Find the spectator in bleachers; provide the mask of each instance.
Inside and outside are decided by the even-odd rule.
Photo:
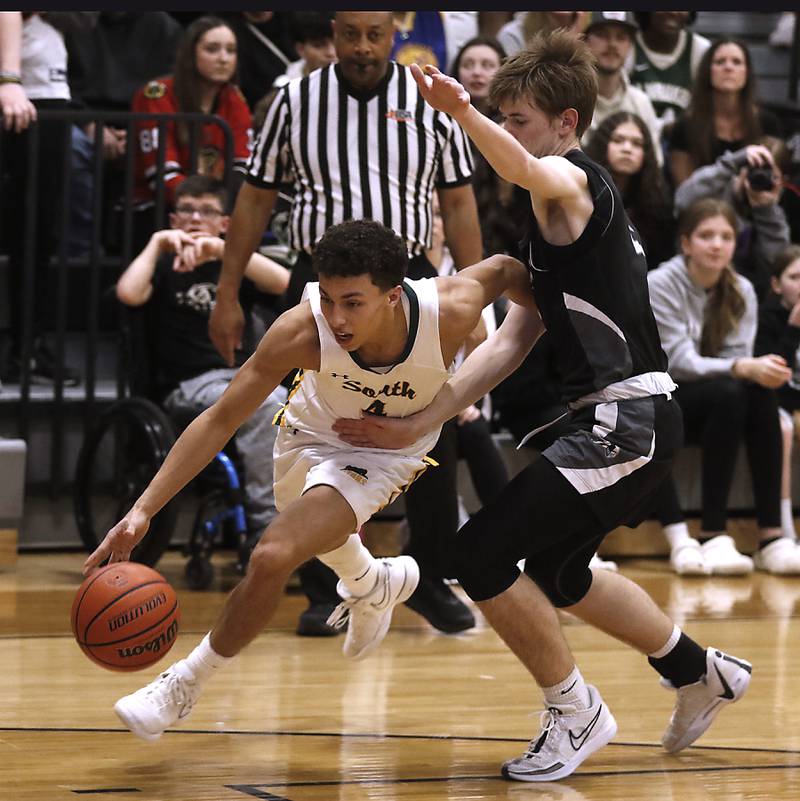
[[[337,58],[334,44],[332,27],[333,13],[325,11],[299,11],[291,14],[291,29],[296,51],[299,58],[289,64],[285,72],[276,77],[272,86],[256,104],[253,112],[255,129],[260,129],[267,111],[278,90],[292,79],[304,77],[314,70],[335,62]]]
[[[756,355],[775,353],[783,357],[792,371],[792,378],[777,390],[783,445],[783,463],[781,493],[781,517],[784,536],[796,539],[792,508],[791,485],[791,466],[794,440],[800,437],[800,309],[800,246],[792,244],[780,251],[773,261],[770,294],[760,306],[758,327],[754,351]]]
[[[106,111],[129,111],[134,93],[148,81],[173,70],[178,43],[184,30],[170,14],[160,11],[105,11],[100,12],[93,26],[68,32],[65,39],[69,57],[68,78],[73,97],[88,108]]]
[[[422,65],[428,63],[432,64],[444,72],[450,72],[456,56],[465,42],[479,35],[479,11],[394,11],[394,20],[396,31],[391,58],[404,65],[415,63]]]
[[[493,117],[497,110],[491,109],[488,102],[489,86],[495,73],[507,56],[501,45],[493,38],[478,36],[466,41],[454,58],[451,73],[463,86],[469,92],[472,104],[485,115]],[[473,146],[473,153],[478,151]]]
[[[794,131],[785,142],[789,154],[788,165],[783,183],[783,192],[781,196],[781,205],[786,215],[790,228],[790,237],[792,242],[800,242],[800,131]]]
[[[188,175],[196,172],[222,179],[230,167],[241,180],[252,148],[252,115],[237,84],[238,53],[236,36],[230,26],[217,17],[203,16],[191,23],[181,39],[176,56],[173,75],[149,82],[134,95],[132,111],[155,113],[199,112],[218,115],[228,123],[233,135],[233,165],[225,165],[225,137],[220,126],[212,122],[197,126],[197,163],[190,164],[190,125],[180,121],[167,121],[165,143],[158,142],[158,120],[140,121],[136,127],[136,170],[134,196],[139,220],[152,223],[153,215],[145,211],[153,206],[156,193],[157,154],[160,146],[165,149],[164,180],[167,204],[171,207],[174,203],[176,189]],[[141,226],[136,238],[141,243],[142,233]]]
[[[276,78],[272,86],[277,89],[295,78],[307,76],[313,70],[324,67],[336,61],[336,52],[333,40],[333,32],[332,28],[333,12],[323,11],[299,11],[291,13],[290,26],[298,59],[290,63],[284,73]]]
[[[697,11],[637,11],[633,13],[640,28],[635,37],[634,51],[626,67],[634,85],[642,88],[651,100],[662,132],[666,126],[672,124],[688,106],[691,98],[692,84],[702,56],[712,43],[706,38],[687,29],[696,19]]]
[[[737,151],[749,144],[755,143],[762,135],[781,136],[781,125],[775,114],[759,106],[757,98],[756,76],[753,70],[751,56],[746,44],[736,39],[724,38],[714,42],[706,51],[701,59],[693,85],[691,99],[687,110],[677,119],[668,137],[669,167],[674,187],[678,187],[697,169],[714,162],[726,151]]]
[[[53,383],[59,370],[54,353],[45,335],[55,316],[55,282],[49,272],[49,263],[58,243],[65,153],[64,146],[65,122],[58,120],[38,121],[38,110],[67,110],[71,99],[67,76],[67,56],[62,27],[72,20],[42,12],[0,11],[0,110],[3,118],[2,145],[2,247],[9,255],[7,296],[10,317],[8,337],[0,348],[0,380],[11,383],[20,382],[23,341],[23,291],[27,254],[33,273],[32,349],[27,367],[31,383]],[[29,219],[27,214],[26,189],[30,182],[30,125],[37,124],[38,137],[35,215],[32,240],[27,238]],[[66,387],[76,385],[80,379],[76,370],[62,364],[60,375]]]
[[[158,360],[154,366],[156,393],[168,412],[189,407],[200,411],[211,406],[227,388],[237,369],[254,350],[257,343],[252,324],[248,326],[243,348],[236,353],[236,366],[229,368],[208,338],[207,321],[214,304],[225,244],[223,237],[228,225],[226,188],[214,177],[194,175],[187,178],[176,190],[176,209],[170,215],[170,228],[154,232],[149,242],[125,270],[116,285],[116,294],[121,302],[132,307],[149,306],[152,332],[156,340],[151,350]],[[286,388],[279,385],[237,432],[234,438],[245,469],[244,485],[248,527],[254,543],[276,514],[273,489],[272,448],[277,431],[271,422],[287,398]],[[249,258],[240,295],[248,316],[258,292],[280,294],[288,287],[289,273],[285,268],[256,252]]]
[[[734,260],[737,271],[747,277],[754,286],[759,299],[764,299],[769,289],[772,263],[777,253],[790,243],[790,228],[780,200],[784,173],[788,168],[789,158],[784,142],[774,137],[762,137],[759,144],[751,144],[733,152],[726,152],[713,163],[695,170],[678,188],[675,194],[675,209],[680,213],[698,199],[708,197],[724,200],[732,206],[737,215],[739,234]]]
[[[72,97],[84,110],[105,111],[129,111],[135,92],[147,82],[170,71],[174,65],[177,46],[183,30],[174,17],[164,11],[100,11],[93,26],[67,32],[65,39],[69,57],[68,77]],[[69,245],[69,256],[78,257],[89,252],[94,221],[93,205],[95,122],[72,126],[72,136]],[[127,145],[127,132],[125,124],[113,122],[103,127],[101,138],[104,162],[104,208],[111,208],[124,192],[124,157]]]
[[[741,574],[751,572],[754,566],[771,573],[800,573],[800,550],[781,528],[781,487],[782,447],[775,389],[785,384],[792,374],[783,357],[774,353],[753,357],[758,312],[755,292],[750,282],[735,271],[732,264],[738,223],[733,209],[726,202],[709,198],[694,202],[680,217],[679,228],[681,253],[647,274],[651,303],[672,377],[680,384],[674,394],[683,411],[686,443],[699,444],[702,450],[702,516],[700,541],[690,537],[672,475],[663,483],[654,508],[671,548],[670,564],[678,574]],[[760,541],[752,559],[740,553],[726,530],[728,499],[741,442],[745,447],[750,469]]]
[[[577,31],[582,31],[587,22],[589,12],[581,11],[523,11],[515,13],[513,18],[501,27],[496,38],[510,58],[525,48],[531,37],[540,32],[545,33],[563,27]]]
[[[632,12],[618,11],[592,11],[585,32],[586,42],[595,57],[598,76],[598,94],[592,121],[581,139],[584,147],[590,142],[596,129],[609,116],[621,111],[631,112],[638,115],[648,127],[652,139],[656,146],[655,154],[658,164],[663,164],[660,143],[660,130],[652,104],[649,98],[642,90],[631,85],[623,65],[632,48],[633,38],[637,28]]]
[[[646,253],[648,266],[653,268],[676,253],[675,230],[672,197],[656,158],[657,147],[655,147],[648,128],[638,115],[624,111],[620,111],[606,118],[596,131],[585,150],[589,156],[609,171],[623,198],[627,214],[638,232]]]
[[[290,30],[290,13],[285,11],[257,11],[243,10],[224,14],[222,18],[230,25],[236,35],[238,48],[240,87],[250,109],[254,110],[257,103],[271,87],[277,77],[285,72],[292,60],[296,58],[296,53]]]

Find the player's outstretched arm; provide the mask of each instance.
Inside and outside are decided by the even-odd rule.
[[[407,447],[427,433],[435,429],[483,396],[492,388],[518,368],[545,329],[537,310],[512,304],[501,326],[470,354],[458,370],[442,388],[429,406],[416,414],[401,418],[368,415],[359,420],[338,419],[332,428],[343,441],[355,446],[391,449]]]
[[[540,200],[577,197],[586,186],[585,173],[561,156],[546,156],[540,159],[532,155],[509,133],[471,105],[469,94],[455,78],[445,75],[430,64],[423,68],[412,64],[410,68],[424,100],[435,108],[449,114],[459,123],[500,177],[524,188]],[[565,114],[575,112],[568,110]]]
[[[319,368],[319,343],[307,303],[285,312],[270,328],[252,357],[243,365],[219,400],[193,420],[176,441],[159,470],[125,517],[111,529],[98,547],[85,561],[83,572],[88,575],[109,557],[114,562],[127,560],[132,550],[145,535],[153,516],[213,459],[244,421],[249,418],[286,375],[296,367]]]
[[[453,283],[470,279],[478,282],[483,291],[482,307],[489,305],[503,295],[513,302],[531,309],[536,309],[528,271],[520,261],[508,255],[496,254],[464,268],[454,275],[441,280]]]

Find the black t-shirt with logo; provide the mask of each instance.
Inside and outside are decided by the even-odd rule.
[[[160,386],[174,388],[181,382],[207,371],[228,366],[211,341],[208,332],[208,321],[216,299],[216,290],[223,262],[217,260],[206,262],[190,272],[175,272],[172,267],[174,255],[166,254],[158,260],[153,279],[153,293],[149,302],[151,306],[156,372]],[[245,314],[245,329],[242,349],[236,351],[236,367],[241,366],[255,348],[254,335],[250,312],[257,293],[255,285],[245,277],[242,282],[239,298]]]

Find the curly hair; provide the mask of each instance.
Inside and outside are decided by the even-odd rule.
[[[631,176],[622,194],[625,207],[631,220],[644,241],[646,251],[655,250],[654,244],[664,239],[664,222],[673,220],[673,202],[662,171],[657,162],[654,143],[649,129],[641,117],[631,112],[621,111],[608,116],[594,132],[585,150],[587,155],[611,172],[608,157],[608,145],[616,129],[624,123],[632,123],[639,129],[644,145],[644,150],[642,167],[636,174]],[[656,264],[660,259],[653,258]]]
[[[576,34],[563,27],[549,33],[536,35],[530,41],[526,49],[507,60],[496,72],[490,86],[489,99],[491,106],[498,108],[501,103],[526,98],[532,99],[538,108],[552,116],[560,115],[565,109],[574,108],[578,113],[578,122],[575,132],[579,140],[591,122],[598,92],[596,68],[596,59],[586,43]]]
[[[315,246],[312,256],[312,264],[318,275],[345,277],[369,274],[372,283],[384,292],[402,283],[408,267],[408,252],[402,239],[390,229],[375,220],[362,219],[344,222],[330,227]]]

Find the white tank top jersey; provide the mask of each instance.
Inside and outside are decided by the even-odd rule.
[[[306,284],[303,299],[310,301],[320,340],[320,371],[300,370],[290,390],[286,405],[275,417],[275,423],[281,427],[311,433],[323,442],[345,448],[353,447],[342,442],[330,428],[337,418],[358,418],[364,410],[394,417],[403,417],[419,411],[428,405],[451,375],[442,358],[438,319],[439,315],[438,290],[434,277],[417,280],[406,280],[403,285],[403,303],[408,329],[406,348],[397,363],[389,368],[371,368],[363,364],[356,353],[349,353],[338,344],[321,310],[319,284],[315,282]],[[436,444],[439,434],[438,428],[407,448],[393,451],[399,455],[424,456]]]

